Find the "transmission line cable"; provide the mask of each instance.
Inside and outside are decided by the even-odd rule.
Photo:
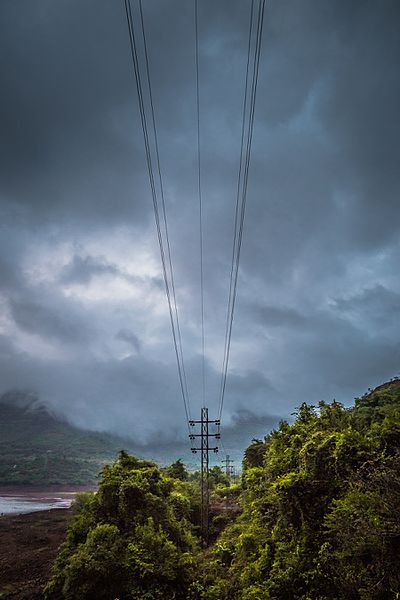
[[[201,170],[201,149],[200,126],[200,96],[199,73],[199,55],[198,12],[198,0],[195,0],[194,4],[195,20],[195,55],[196,77],[196,98],[197,120],[197,155],[198,187],[199,209],[199,227],[200,249],[200,286],[201,322],[202,356],[202,392],[203,406],[205,406],[205,339],[204,316],[204,279],[203,256],[203,210],[202,193]]]
[[[221,418],[226,388],[227,373],[228,369],[234,313],[236,298],[239,266],[243,235],[244,222],[247,196],[248,181],[254,123],[255,107],[258,79],[265,6],[265,0],[260,0],[258,7],[256,37],[254,47],[254,56],[252,68],[252,77],[249,106],[250,105],[248,120],[246,117],[249,71],[253,22],[254,0],[252,0],[249,32],[248,55],[246,70],[245,90],[243,108],[241,145],[235,216],[234,234],[228,305],[226,325],[224,355],[220,388],[219,409],[219,418]],[[246,137],[246,148],[243,162],[243,150]],[[247,128],[245,133],[245,127],[247,119]]]
[[[143,92],[133,18],[130,0],[124,0],[130,43],[130,47],[139,102],[139,109],[144,140],[146,160],[152,197],[154,214],[161,259],[163,275],[169,311],[174,346],[177,363],[180,385],[184,406],[188,430],[190,432],[189,423],[190,419],[189,400],[187,396],[187,387],[183,361],[183,354],[180,342],[180,329],[178,335],[175,322],[166,262],[166,258],[162,233],[156,187],[151,156],[151,147],[149,137]],[[157,141],[157,136],[155,124],[154,109],[151,92],[151,87],[149,87],[149,96],[151,100],[151,107],[154,137]],[[155,141],[158,171],[161,190],[162,182],[158,148],[158,142]],[[165,203],[162,199],[163,205],[164,225],[167,240],[167,225]],[[150,84],[150,78],[148,65],[147,50],[146,55],[146,71],[148,78],[148,84]],[[142,9],[141,11],[141,20],[143,37],[145,41],[145,35]],[[170,267],[170,273],[173,273],[170,250],[168,256]],[[175,308],[177,316],[176,300]],[[171,285],[173,276],[171,274]]]
[[[159,180],[162,210],[162,214],[164,226],[167,251],[167,255],[170,274],[171,285],[173,305],[175,316],[178,343],[184,386],[187,400],[189,397],[186,373],[183,354],[183,346],[177,306],[175,282],[171,253],[171,248],[168,230],[168,223],[163,182],[160,161],[158,138],[152,90],[150,72],[150,68],[147,47],[147,43],[145,30],[142,0],[139,0],[140,16],[141,26],[143,41],[147,81],[148,85],[150,105],[154,137],[158,176]],[[188,412],[190,418],[190,406]]]
[[[239,207],[240,194],[242,175],[245,132],[247,103],[248,97],[248,85],[250,62],[254,6],[254,0],[251,3],[248,39],[247,58],[244,92],[242,115],[241,142],[239,165],[239,170],[237,182],[237,188],[235,209],[234,232],[234,236],[232,248],[232,253],[229,290],[227,315],[226,316],[226,325],[224,345],[224,352],[220,390],[220,394],[219,399],[221,404],[224,393],[224,387],[226,379],[225,374],[227,369],[228,353],[228,345],[229,325],[231,312],[235,261],[238,229]],[[220,405],[220,410],[219,417],[221,417],[222,409]]]

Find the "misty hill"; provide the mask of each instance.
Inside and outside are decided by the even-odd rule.
[[[94,484],[99,471],[104,464],[114,459],[117,452],[127,445],[123,440],[109,435],[79,429],[53,415],[32,396],[10,392],[0,397],[0,485],[29,484],[45,485],[52,484]]]

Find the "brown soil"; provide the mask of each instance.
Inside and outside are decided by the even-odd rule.
[[[56,556],[59,545],[63,542],[67,525],[72,516],[72,511],[67,509],[55,509],[20,515],[8,515],[0,517],[0,599],[15,600],[43,600],[42,590],[50,576],[52,564]]]

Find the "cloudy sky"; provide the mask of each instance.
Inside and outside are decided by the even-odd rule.
[[[42,401],[78,425],[132,436],[140,444],[169,443],[185,439],[185,424],[154,221],[123,0],[2,0],[0,4],[0,393],[12,389],[36,391]],[[400,279],[399,124],[400,6],[397,0],[267,0],[245,225],[228,380],[223,418],[229,446],[262,434],[302,402],[337,399],[345,402],[400,373]],[[217,411],[232,240],[250,0],[199,0],[200,87],[204,232],[206,395],[211,417]],[[201,359],[194,32],[193,2],[185,0],[145,0],[144,13],[183,342],[192,413],[196,417],[201,404]]]

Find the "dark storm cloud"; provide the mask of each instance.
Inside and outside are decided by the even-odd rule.
[[[44,401],[76,423],[138,437],[142,445],[159,442],[166,449],[184,438],[182,411],[152,211],[123,4],[106,0],[2,1],[0,8],[1,131],[0,140],[0,378],[2,391],[19,386],[35,390]],[[302,402],[336,398],[345,402],[398,372],[400,324],[399,158],[400,42],[400,8],[397,1],[301,0],[295,3],[275,0],[267,4],[244,237],[224,415],[227,437],[238,446],[269,429]],[[250,1],[199,2],[201,139],[204,207],[204,259],[207,399],[211,410],[216,409],[220,382],[237,176]],[[149,0],[143,3],[182,336],[194,413],[201,404],[198,205],[196,197],[196,144],[193,4],[179,0]]]
[[[121,330],[117,333],[116,337],[117,339],[125,342],[131,346],[137,353],[139,353],[141,349],[141,345],[140,340],[137,335],[135,335],[132,331],[128,330]]]
[[[249,410],[244,409],[237,412],[231,424],[224,428],[224,446],[223,451],[231,455],[229,456],[237,461],[241,461],[242,457],[236,450],[240,448],[247,447],[253,439],[263,439],[271,429],[276,428],[281,420],[278,416],[265,414],[263,415],[253,413]]]
[[[4,261],[0,260],[0,288],[6,288],[14,286],[16,283],[16,279],[12,265],[10,265],[8,261]]]
[[[274,306],[268,306],[256,305],[250,308],[253,308],[252,312],[255,318],[259,317],[259,322],[268,327],[294,327],[302,325],[305,323],[306,318],[293,308]]]
[[[400,87],[398,68],[400,57],[400,43],[398,32],[400,8],[397,2],[387,1],[380,6],[368,4],[369,11],[362,2],[349,3],[346,20],[342,20],[337,35],[337,48],[338,58],[333,65],[319,109],[324,123],[354,175],[356,192],[351,216],[354,220],[353,226],[357,243],[369,248],[387,244],[398,232],[399,204],[396,198],[398,194],[398,158],[400,125],[397,115],[397,109]]]
[[[75,283],[84,284],[89,282],[95,275],[119,275],[120,271],[116,265],[108,263],[104,258],[88,256],[83,257],[75,254],[72,261],[63,268],[60,280],[65,283]]]
[[[145,276],[140,277],[132,275],[121,269],[115,264],[108,261],[105,257],[99,256],[89,256],[91,255],[82,256],[75,254],[70,262],[64,266],[59,277],[60,282],[67,285],[72,284],[77,284],[82,285],[90,283],[93,278],[97,277],[108,276],[121,278],[138,285],[149,285],[159,289],[163,289],[164,284],[161,277],[151,277]]]
[[[385,321],[392,325],[394,319],[398,318],[400,314],[400,294],[392,291],[381,285],[377,285],[372,288],[365,289],[356,295],[348,298],[340,298],[335,300],[335,304],[338,309],[345,314],[364,316],[377,321],[377,324],[384,324]]]
[[[85,323],[78,319],[74,319],[71,313],[71,307],[69,307],[69,311],[66,315],[62,306],[56,307],[34,302],[27,300],[16,299],[10,301],[11,314],[15,322],[19,328],[27,332],[36,334],[49,338],[55,338],[64,342],[84,342],[88,336],[88,331]]]
[[[136,194],[132,201],[133,181],[128,169],[132,164],[130,156],[131,136],[125,137],[117,131],[122,125],[117,112],[128,103],[128,95],[132,92],[126,43],[121,3],[74,2],[64,1],[54,4],[44,0],[38,5],[26,2],[18,6],[11,2],[2,4],[1,39],[2,96],[1,100],[2,128],[0,155],[3,167],[2,188],[5,198],[12,193],[12,199],[28,209],[30,217],[44,219],[61,218],[76,221],[77,211],[80,219],[112,218],[116,213],[137,218],[144,212],[137,186],[143,177],[139,174],[136,178]],[[131,130],[136,129],[133,110],[126,118]]]

